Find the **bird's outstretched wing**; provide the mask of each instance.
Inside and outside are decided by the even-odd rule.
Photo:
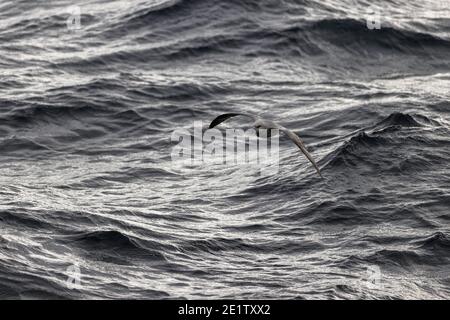
[[[228,114],[223,114],[217,117],[213,120],[209,126],[210,129],[213,128],[223,122],[232,117],[239,116],[245,116],[253,119],[254,121],[256,118],[256,117],[252,115],[240,113],[226,113]]]
[[[292,131],[283,127],[280,127],[280,131],[284,132],[300,149],[309,160],[312,164],[321,178],[323,178],[323,177],[318,166],[315,161],[307,150],[302,140]]]

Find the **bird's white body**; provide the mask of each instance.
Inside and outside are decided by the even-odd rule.
[[[266,120],[261,118],[259,118],[254,122],[253,126],[257,129],[280,129],[280,126],[274,122],[270,120]]]

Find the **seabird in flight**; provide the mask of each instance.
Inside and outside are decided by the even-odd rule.
[[[238,113],[227,113],[219,116],[214,119],[209,126],[210,129],[215,127],[228,119],[237,116],[242,116],[251,118],[254,122],[253,125],[257,130],[262,129],[266,129],[268,130],[273,129],[277,129],[280,131],[285,133],[299,148],[312,164],[321,178],[323,177],[318,166],[310,154],[307,150],[302,140],[292,131],[270,120],[263,119],[257,116],[248,114]]]

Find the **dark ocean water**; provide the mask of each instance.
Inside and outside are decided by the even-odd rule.
[[[47,1],[1,0],[0,5],[0,298],[202,298],[449,299],[450,291],[450,1],[377,0],[375,8],[381,9],[381,29],[368,29],[365,16],[372,1],[334,0],[209,0]],[[191,128],[194,121],[209,121],[222,112],[252,112],[275,120],[302,136],[326,177],[322,181],[290,142],[282,138],[279,174],[263,177],[241,168],[184,167],[171,161],[171,135],[175,128]],[[68,7],[76,4],[81,10],[80,30],[68,29]],[[80,269],[80,284],[74,288],[67,285],[73,265]],[[370,282],[373,269],[377,275],[375,283]]]

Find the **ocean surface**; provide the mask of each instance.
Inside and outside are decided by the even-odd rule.
[[[450,1],[396,0],[368,1],[340,0],[126,0],[47,1],[0,0],[0,299],[168,299],[183,298],[302,299],[450,299]],[[172,160],[174,129],[192,130],[195,120],[207,123],[224,112],[248,112],[274,120],[301,136],[324,173],[322,180],[292,142],[281,136],[279,173],[264,176],[240,166],[189,166]],[[219,127],[248,128],[248,121],[236,119]],[[374,28],[378,16],[381,29]]]

